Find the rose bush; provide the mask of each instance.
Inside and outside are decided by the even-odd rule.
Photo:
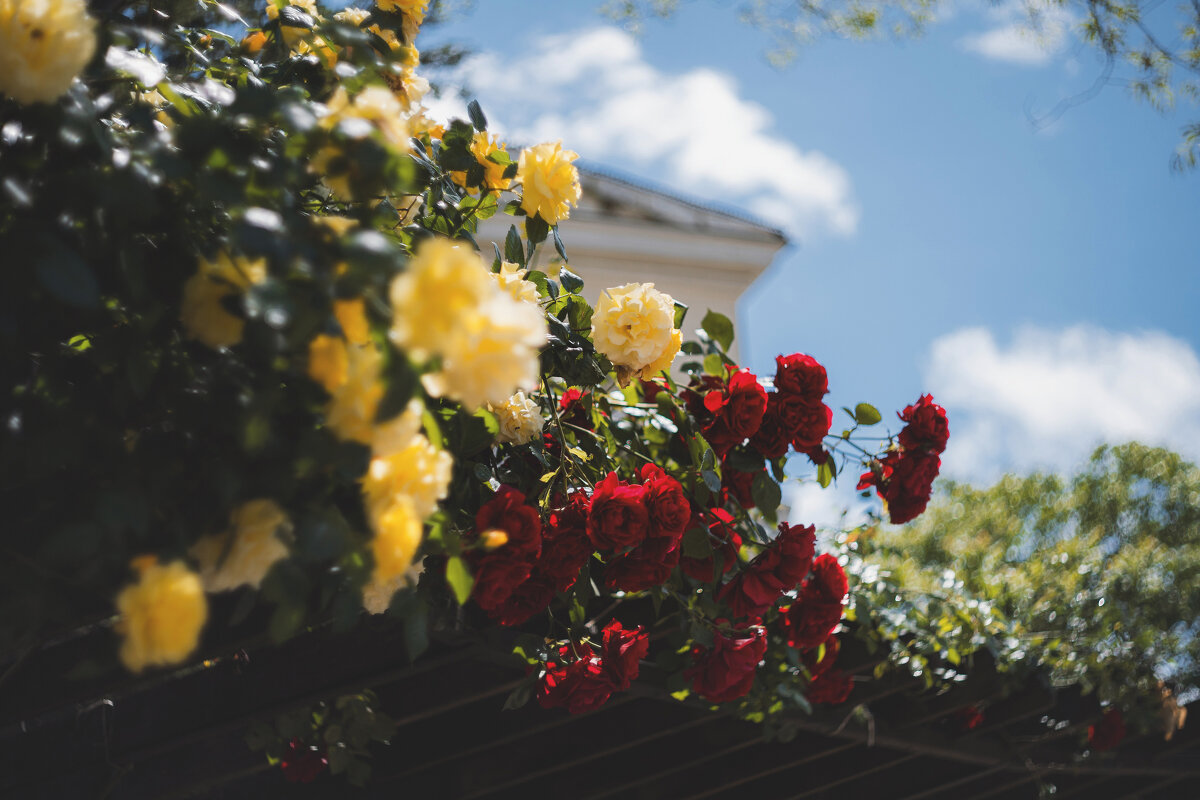
[[[16,563],[38,566],[14,576],[1,600],[0,646],[40,642],[85,618],[116,630],[100,670],[190,668],[226,646],[231,614],[217,613],[219,591],[274,642],[311,627],[351,628],[365,611],[400,620],[414,659],[428,646],[427,630],[484,628],[516,646],[529,674],[522,696],[574,714],[594,709],[631,685],[651,658],[661,690],[705,704],[730,704],[744,718],[767,722],[817,703],[852,702],[859,679],[838,667],[848,635],[885,647],[950,649],[926,605],[899,617],[917,632],[903,639],[889,610],[900,595],[856,556],[852,531],[832,536],[783,515],[785,485],[806,479],[828,486],[849,468],[900,523],[922,512],[950,435],[945,412],[927,394],[902,411],[893,436],[874,407],[862,402],[835,429],[828,373],[814,354],[779,354],[773,376],[758,376],[729,357],[733,323],[716,313],[690,320],[684,303],[643,282],[605,288],[593,309],[570,259],[570,213],[587,189],[561,141],[510,152],[474,102],[467,120],[430,118],[415,40],[429,4],[413,0],[336,10],[316,1],[243,4],[237,21],[212,4],[164,15],[142,0],[116,0],[67,17],[42,2],[0,3],[0,42],[20,65],[0,70],[0,242],[13,267],[0,273],[0,356],[7,392],[0,458],[7,512],[4,545]],[[972,606],[955,632],[954,657],[1003,641],[1001,622]],[[299,777],[319,774],[324,743],[292,736],[265,746]],[[503,242],[479,241],[480,219],[512,218]],[[72,53],[44,51],[44,34],[77,45]],[[65,595],[49,576],[68,576],[80,591]]]

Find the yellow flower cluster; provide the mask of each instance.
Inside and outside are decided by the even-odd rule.
[[[320,334],[310,342],[308,372],[311,378],[322,385],[331,396],[326,412],[326,424],[340,438],[370,445],[375,434],[375,415],[385,390],[380,378],[384,358],[379,348],[371,339],[362,298],[334,302],[334,313],[342,330],[342,336]]]
[[[483,132],[475,132],[469,149],[484,170],[483,186],[467,186],[467,171],[451,171],[449,174],[452,180],[465,188],[474,190],[485,189],[490,193],[498,194],[502,190],[507,190],[513,181],[503,177],[506,166],[489,159],[492,154],[505,152],[505,143],[497,141],[496,137]]]
[[[427,13],[430,0],[377,0],[377,6],[381,11],[402,13],[404,18],[402,27],[405,37],[410,43],[414,40]]]
[[[385,611],[394,592],[414,579],[413,561],[422,539],[423,521],[436,509],[438,501],[446,497],[452,475],[453,461],[449,453],[436,449],[420,431],[422,405],[414,399],[398,418],[376,428],[372,459],[363,480],[364,504],[374,535],[371,545],[375,564],[374,570],[364,590],[364,606],[371,614]]]
[[[232,590],[244,585],[257,589],[272,565],[288,556],[289,550],[280,535],[290,535],[292,526],[287,514],[271,499],[255,499],[242,504],[232,511],[230,518],[231,528],[224,532],[203,537],[194,544],[188,552],[200,567],[200,577],[206,590],[211,593]]]
[[[508,293],[516,300],[536,305],[539,299],[537,288],[533,283],[524,278],[528,271],[511,262],[503,261],[499,272],[489,273],[500,288]]]
[[[90,61],[96,46],[95,20],[87,14],[87,3],[83,0],[0,0],[0,93],[24,104],[53,102],[68,90],[75,78]]]
[[[488,404],[502,404],[519,388],[532,388],[537,384],[538,352],[547,340],[547,324],[538,305],[515,298],[493,280],[477,253],[463,244],[435,237],[420,244],[406,270],[394,279],[390,292],[393,309],[392,341],[418,360],[441,356],[441,371],[424,376],[426,390],[436,396],[448,396],[473,409]]]
[[[618,378],[623,384],[634,377],[648,378],[669,369],[681,346],[681,332],[674,328],[674,301],[670,296],[658,290],[650,283],[624,285],[606,290],[601,296],[592,320],[592,334],[596,349],[608,357],[617,368]]]
[[[563,149],[560,141],[524,149],[519,156],[517,178],[521,185],[521,206],[528,216],[538,216],[549,225],[556,225],[560,220],[569,218],[569,205],[578,205],[581,195],[578,170],[573,163],[578,157],[577,153]]]
[[[207,604],[201,579],[180,560],[160,566],[152,555],[135,559],[133,566],[140,573],[138,582],[125,587],[117,596],[116,604],[120,617],[116,630],[124,637],[119,654],[123,663],[133,672],[140,672],[148,666],[162,666],[180,663],[194,651],[207,618]]]
[[[499,426],[497,440],[503,443],[525,444],[541,436],[544,423],[544,419],[540,406],[523,392],[517,392],[507,402],[491,408],[497,419]]]
[[[321,37],[308,28],[281,25],[280,30],[284,43],[294,52],[300,55],[315,54],[329,67],[333,67],[337,62],[337,52]],[[323,19],[319,13],[315,0],[290,0],[277,4],[272,0],[267,5],[266,13],[269,19],[273,21],[279,18],[281,8],[289,5],[297,7],[313,18],[314,22],[320,23]]]
[[[232,258],[222,250],[212,262],[201,259],[196,273],[185,282],[180,316],[186,335],[216,349],[233,346],[241,341],[244,330],[244,320],[229,313],[222,304],[222,299],[230,295],[242,292],[250,286],[264,281],[267,276],[266,259],[249,260],[242,257]]]

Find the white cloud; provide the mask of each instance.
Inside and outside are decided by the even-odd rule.
[[[988,59],[1029,66],[1044,66],[1064,49],[1070,36],[1074,17],[1071,12],[1061,6],[1039,2],[1032,3],[1033,12],[1024,0],[1015,0],[990,9],[988,15],[992,19],[994,27],[987,31],[962,38],[959,43],[966,49]]]
[[[802,150],[773,129],[773,117],[765,107],[742,97],[736,81],[725,73],[701,67],[677,74],[660,71],[645,60],[638,41],[619,28],[605,27],[539,39],[515,59],[488,52],[473,57],[452,77],[476,94],[494,127],[514,141],[528,143],[559,139],[586,158],[637,171],[689,193],[741,206],[752,213],[802,236],[824,231],[845,235],[855,231],[859,215],[847,172],[823,153]],[[439,117],[465,116],[461,100],[437,101],[433,110]]]
[[[863,500],[854,489],[859,473],[851,464],[839,478],[838,482],[825,489],[814,481],[785,483],[785,502],[790,507],[786,517],[791,524],[816,525],[818,530],[837,531],[849,529],[867,521],[867,510],[873,505],[878,512],[878,500]]]
[[[1018,331],[1010,345],[1000,346],[990,332],[981,328],[959,330],[934,341],[925,383],[939,403],[948,408],[952,435],[944,460],[944,472],[975,481],[990,480],[1005,470],[1043,468],[1062,470],[1078,466],[1098,444],[1135,441],[1168,447],[1192,459],[1200,459],[1200,360],[1188,343],[1159,332],[1115,333],[1088,326],[1075,326],[1058,332],[1029,326]]]

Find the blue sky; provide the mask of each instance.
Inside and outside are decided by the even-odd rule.
[[[833,406],[873,401],[887,416],[929,390],[950,412],[952,436],[945,469],[954,476],[983,481],[1006,469],[1064,468],[1080,462],[1097,442],[1130,439],[1167,444],[1200,460],[1200,331],[1193,312],[1200,295],[1196,245],[1200,175],[1172,173],[1169,163],[1187,113],[1164,117],[1113,86],[1040,131],[1028,119],[1091,85],[1101,65],[1071,34],[1069,17],[1053,18],[1041,44],[1018,35],[1010,8],[962,4],[918,40],[861,42],[826,41],[807,46],[790,66],[778,70],[766,62],[769,37],[739,22],[732,4],[686,2],[670,21],[649,20],[636,38],[597,13],[597,2],[485,2],[425,35],[424,47],[451,39],[481,54],[462,71],[491,118],[517,141],[558,139],[587,158],[696,196],[744,208],[787,228],[794,243],[739,304],[739,323],[746,366],[769,375],[777,352],[809,351],[830,368]]]

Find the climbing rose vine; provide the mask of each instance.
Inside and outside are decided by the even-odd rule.
[[[273,642],[320,624],[344,631],[365,615],[392,614],[410,631],[504,629],[529,677],[511,700],[581,714],[628,689],[650,657],[674,696],[733,706],[748,719],[850,697],[854,682],[836,666],[849,585],[841,561],[803,520],[780,520],[784,484],[810,479],[826,486],[858,462],[897,523],[923,510],[948,437],[945,412],[926,395],[900,413],[900,435],[868,435],[881,414],[862,402],[837,434],[825,367],[810,353],[779,354],[773,375],[757,375],[731,359],[732,322],[711,310],[700,320],[650,282],[603,288],[593,308],[569,256],[571,212],[586,193],[571,150],[552,140],[511,153],[474,102],[467,120],[430,118],[416,37],[429,7],[425,0],[392,0],[336,10],[315,1],[172,4],[170,14],[145,1],[0,0],[0,243],[9,267],[0,274],[0,348],[6,388],[0,467],[8,492],[4,547],[39,568],[16,576],[1,613],[0,645],[40,640],[89,618],[114,630],[102,670],[169,670],[221,656],[224,631],[251,618]],[[285,736],[253,736],[292,781],[309,781],[366,751],[330,748],[341,722]],[[480,221],[510,216],[503,241],[482,241]],[[408,637],[414,659],[429,645],[421,634]],[[364,693],[335,708],[375,707]],[[70,576],[71,594],[45,576]],[[361,738],[386,738],[382,721]]]

